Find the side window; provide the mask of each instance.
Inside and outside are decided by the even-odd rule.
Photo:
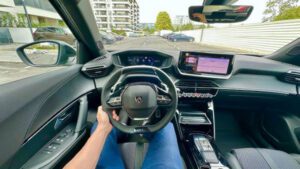
[[[11,10],[0,10],[0,85],[11,82],[28,77],[49,72],[54,70],[66,68],[68,66],[76,63],[76,51],[75,44],[76,40],[71,32],[65,33],[65,30],[69,30],[66,25],[48,1],[39,0],[39,3],[32,3],[32,0],[24,0],[25,6],[27,9],[27,13],[25,12],[22,1],[12,1]],[[28,60],[32,62],[32,65],[23,63],[16,51],[20,46],[39,41],[48,41],[50,40],[55,41],[55,43],[46,42],[34,44],[24,49],[24,55],[26,55]],[[63,44],[68,44],[68,48],[62,52],[58,51],[61,50],[60,45]],[[39,15],[34,11],[39,11],[43,12],[43,15]],[[34,64],[44,65],[42,67],[34,67]],[[64,57],[62,61],[56,59]],[[2,2],[0,1],[0,7]]]

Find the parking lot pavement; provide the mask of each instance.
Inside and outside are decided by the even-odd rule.
[[[201,45],[196,43],[190,42],[171,42],[167,40],[160,37],[154,36],[149,36],[145,37],[126,38],[111,45],[105,45],[105,49],[111,51],[119,50],[138,49],[149,49],[169,51],[178,51],[182,50],[193,51],[206,51],[229,52],[236,52],[231,49],[228,49],[206,45]],[[0,84],[2,84],[20,79],[31,76],[47,72],[58,69],[53,67],[51,68],[40,68],[30,67],[22,63],[16,53],[14,45],[10,45],[13,47],[7,48],[0,47]]]
[[[125,40],[117,42],[116,44],[109,45],[105,45],[105,49],[112,51],[118,50],[139,49],[152,49],[156,50],[175,51],[183,51],[181,50],[190,51],[198,51],[207,52],[211,51],[218,52],[225,52],[232,53],[230,52],[239,53],[244,53],[244,51],[237,50],[208,45],[191,42],[172,42],[157,36],[145,36],[147,37],[126,38]]]
[[[62,67],[41,68],[40,68],[28,66],[20,62],[0,62],[0,85],[3,84],[17,80],[32,76],[44,73],[62,68]]]

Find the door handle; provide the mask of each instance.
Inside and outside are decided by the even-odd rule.
[[[65,112],[63,113],[57,117],[56,121],[55,122],[54,128],[55,130],[61,127],[64,122],[71,118],[72,113],[68,112]]]

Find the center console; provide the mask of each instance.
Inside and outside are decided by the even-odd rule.
[[[178,90],[179,103],[178,106],[178,112],[176,113],[176,117],[178,124],[178,129],[180,138],[184,144],[183,146],[187,154],[189,154],[189,160],[191,164],[188,168],[201,169],[228,169],[225,162],[222,157],[214,143],[215,135],[215,118],[214,105],[213,98],[217,95],[218,91],[218,85],[212,81],[208,81],[185,80],[180,80],[175,83]]]

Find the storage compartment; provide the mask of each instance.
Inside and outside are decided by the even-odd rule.
[[[213,108],[209,107],[209,105],[213,105],[213,103],[211,102],[198,102],[196,105],[194,104],[191,105],[189,104],[180,105],[178,108],[178,116],[177,116],[180,127],[180,130],[184,138],[188,137],[189,134],[194,133],[196,134],[199,133],[207,135],[214,137],[214,115]]]

